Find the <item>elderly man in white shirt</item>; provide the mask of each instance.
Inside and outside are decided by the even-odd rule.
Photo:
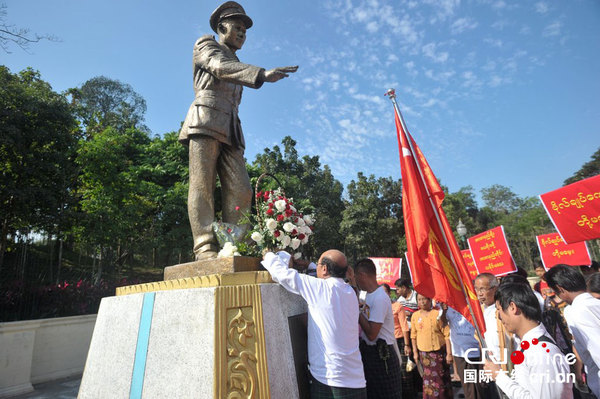
[[[558,347],[541,322],[541,313],[537,299],[531,289],[523,289],[523,284],[501,284],[498,288],[495,295],[496,305],[502,323],[508,332],[516,334],[520,338],[522,351],[515,351],[511,356],[514,363],[514,379],[508,376],[497,363],[487,359],[484,368],[509,399],[531,399],[535,398],[552,399],[573,399],[573,384],[575,377],[571,372],[565,356]]]
[[[366,384],[359,347],[359,331],[358,327],[359,311],[358,299],[353,288],[344,281],[348,266],[344,254],[336,250],[328,250],[321,255],[316,267],[317,278],[299,273],[291,267],[294,261],[287,252],[267,253],[262,263],[275,280],[287,290],[304,298],[308,305],[308,356],[311,379],[311,397],[326,398],[366,398]]]
[[[544,276],[547,283],[561,299],[569,304],[564,311],[564,317],[573,335],[576,350],[587,370],[587,382],[590,390],[600,399],[600,301],[586,292],[586,282],[581,273],[572,266],[558,265],[551,268]]]
[[[483,307],[483,312],[486,330],[484,334],[484,337],[488,350],[490,350],[495,358],[504,361],[504,353],[501,356],[500,349],[497,320],[496,319],[496,309],[494,296],[499,283],[495,276],[490,273],[482,273],[475,278],[474,285],[474,289],[480,303]]]

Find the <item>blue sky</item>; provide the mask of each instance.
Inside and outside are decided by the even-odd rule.
[[[557,188],[583,164],[600,145],[600,2],[593,0],[547,1],[469,0],[373,0],[272,1],[256,0],[241,2],[254,21],[244,48],[237,53],[241,61],[265,67],[300,65],[300,70],[289,78],[257,90],[245,89],[240,112],[247,143],[246,156],[250,161],[265,148],[280,143],[285,134],[295,138],[300,154],[318,155],[345,186],[360,171],[368,175],[400,177],[392,104],[383,94],[394,86],[407,125],[441,182],[453,191],[470,184],[478,191],[493,184],[507,185],[520,196],[537,195]],[[94,0],[7,0],[7,22],[61,38],[61,42],[42,42],[32,45],[28,53],[13,46],[11,54],[0,53],[0,62],[15,72],[32,65],[58,91],[77,86],[101,74],[128,83],[147,100],[146,123],[156,135],[178,129],[193,98],[191,49],[197,37],[211,32],[207,19],[221,1]]]

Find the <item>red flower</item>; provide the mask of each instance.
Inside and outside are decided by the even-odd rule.
[[[268,208],[270,209],[274,207],[274,202],[273,204],[272,202],[268,204]]]
[[[301,233],[302,234],[299,234],[297,238],[300,240],[303,240],[305,237],[305,235]]]
[[[272,216],[274,213],[273,209],[271,208],[267,210],[266,213],[267,215]]]
[[[259,198],[264,194],[260,191],[256,193],[256,198]]]
[[[285,211],[285,215],[288,217],[292,216],[293,213],[294,212],[289,209],[286,209]]]
[[[291,233],[291,235],[296,235],[298,233],[296,229],[293,229]]]
[[[275,230],[273,234],[275,236],[273,237],[278,237],[280,236],[280,232],[279,230]]]
[[[280,214],[280,215],[277,216],[277,221],[280,222],[284,220],[284,216]]]
[[[288,204],[286,204],[286,208],[284,209],[289,210],[290,209],[290,205]]]
[[[238,207],[237,205],[235,208],[236,211],[239,211],[240,209],[239,205]]]

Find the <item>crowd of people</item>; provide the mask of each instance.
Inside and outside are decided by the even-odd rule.
[[[494,399],[498,398],[585,399],[600,398],[600,275],[597,263],[579,267],[556,265],[546,272],[541,263],[535,270],[541,281],[532,288],[523,269],[500,278],[488,273],[481,273],[473,282],[476,295],[482,307],[485,323],[485,333],[481,334],[460,312],[415,291],[409,279],[400,279],[395,282],[395,296],[387,284],[378,285],[375,263],[367,258],[359,260],[353,267],[349,266],[343,252],[330,250],[323,253],[316,264],[296,260],[285,252],[266,253],[262,263],[276,281],[289,291],[301,296],[308,303],[308,362],[311,398],[418,398],[453,398],[452,380],[462,385],[461,397]]]

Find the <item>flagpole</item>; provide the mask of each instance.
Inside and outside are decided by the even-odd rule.
[[[483,348],[487,347],[473,310],[462,278],[457,268],[457,263],[444,230],[437,207],[434,203],[428,188],[420,165],[415,155],[415,151],[412,144],[412,140],[410,139],[408,130],[405,123],[396,101],[395,89],[389,89],[385,95],[389,97],[399,117],[403,129],[407,136],[407,140],[410,148],[411,154],[415,162],[420,177],[435,215],[446,246],[452,261],[453,268],[459,278],[460,285],[472,318],[478,336]]]

